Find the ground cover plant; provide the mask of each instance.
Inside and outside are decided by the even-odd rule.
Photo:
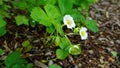
[[[2,63],[0,63],[1,67],[14,68],[22,67],[27,68],[31,68],[36,66],[38,60],[34,60],[37,62],[32,64],[31,62],[32,62],[30,57],[33,56],[44,56],[44,52],[42,53],[38,53],[40,49],[41,50],[44,49],[49,51],[50,47],[53,48],[53,52],[55,53],[54,58],[50,57],[54,60],[52,61],[61,60],[59,61],[65,60],[71,56],[76,56],[81,55],[82,51],[83,50],[81,46],[83,41],[84,42],[86,42],[86,41],[90,35],[89,36],[89,32],[94,34],[95,33],[99,31],[96,21],[89,17],[90,16],[88,12],[90,6],[97,2],[96,0],[86,0],[82,1],[78,0],[68,0],[70,1],[64,0],[1,0],[0,3],[0,8],[1,6],[0,13],[0,37],[3,38],[6,36],[8,36],[4,38],[7,40],[7,37],[11,37],[8,35],[11,35],[12,38],[8,41],[6,42],[4,42],[5,47],[3,47],[1,46],[0,50],[0,54],[1,56],[5,56],[7,54],[6,58],[1,57],[0,60],[1,58]],[[60,68],[64,66],[59,67],[61,66],[52,63],[48,64],[48,61],[48,60],[41,59],[40,61],[47,64],[51,68]],[[77,43],[78,42],[73,43],[74,40],[70,40],[72,39],[70,38],[74,36],[79,37],[82,42],[80,43],[81,42]],[[17,43],[14,45],[13,45],[11,49],[8,48],[12,46],[6,46],[9,45],[5,43],[11,43],[11,40],[16,40],[13,42],[19,41],[19,43]],[[114,57],[118,58],[116,53],[113,51],[110,53],[113,54]],[[10,64],[9,63],[12,59],[12,58],[16,58],[15,61]],[[39,46],[38,50],[35,49],[37,45],[38,46]],[[11,27],[14,25],[17,28],[13,28]],[[16,61],[20,59],[21,60],[20,62]],[[17,55],[11,57],[11,55]],[[15,37],[15,39],[11,39],[14,37]],[[39,65],[41,63],[38,63],[38,67]],[[34,39],[33,37],[32,35],[34,35]],[[10,29],[8,28],[12,28],[13,29]],[[46,53],[49,54],[49,53],[50,52]],[[26,61],[27,59],[28,61],[28,62]],[[35,39],[34,41],[32,40]],[[36,29],[36,33],[35,31]]]

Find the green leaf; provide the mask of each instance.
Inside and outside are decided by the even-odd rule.
[[[22,10],[26,9],[28,6],[25,0],[20,0],[22,1],[13,1],[12,4]]]
[[[11,68],[23,68],[25,67],[18,64],[14,64],[16,65],[11,66]],[[8,68],[9,68],[9,67],[8,66]]]
[[[56,52],[56,57],[61,60],[65,59],[69,54],[68,51],[63,50],[61,49],[57,49]]]
[[[90,3],[94,3],[98,1],[97,0],[86,0]]]
[[[1,27],[0,30],[0,37],[6,34],[6,30],[5,27]]]
[[[111,54],[114,55],[112,56],[117,58],[118,57],[117,54],[119,54],[115,51],[111,51]]]
[[[51,5],[56,4],[57,0],[47,0],[46,4],[53,4]]]
[[[25,16],[21,15],[19,15],[15,17],[16,23],[18,26],[24,24],[25,25],[29,25],[28,20]]]
[[[62,68],[62,67],[56,64],[53,64],[48,67],[50,68]]]
[[[27,64],[26,68],[33,68],[33,64],[32,63],[28,63],[30,64]]]
[[[35,21],[40,22],[43,18],[44,20],[48,18],[46,14],[41,8],[37,7],[36,7],[34,8],[33,8],[31,12],[31,16]]]
[[[58,0],[58,3],[60,10],[63,15],[68,12],[68,11],[72,9],[73,5],[73,0],[68,0],[70,1],[66,0]]]
[[[37,4],[41,6],[41,5],[45,5],[46,4],[48,0],[37,0]]]
[[[71,11],[69,11],[69,13],[73,18],[74,20],[78,22],[80,21],[82,21],[80,22],[85,21],[85,19],[83,15],[81,15],[79,11],[75,9],[71,9]]]
[[[30,45],[30,44],[29,40],[27,40],[23,42],[22,45],[24,47],[26,47]]]
[[[61,39],[60,48],[63,49],[64,49],[69,46],[71,45],[70,41],[68,41],[70,40],[65,37],[64,37],[62,38]]]
[[[93,20],[86,20],[85,23],[82,24],[85,24],[87,28],[94,32],[98,32],[98,30],[99,30],[95,21]]]
[[[16,51],[14,52],[13,52],[7,56],[4,62],[6,66],[6,68],[29,68],[27,67],[31,68],[31,64],[27,63],[27,61],[25,59],[21,58],[20,54],[21,53]]]
[[[2,15],[0,15],[0,28],[6,26],[6,23],[3,19]]]
[[[51,26],[52,25],[51,21],[47,15],[41,8],[37,7],[36,7],[32,9],[31,13],[30,17],[31,15],[31,18],[38,22],[40,23],[38,24],[41,24],[45,26]]]
[[[55,31],[55,29],[53,25],[47,27],[47,32],[50,33],[54,33]]]
[[[27,52],[31,50],[32,48],[32,47],[29,40],[27,40],[23,42],[22,45],[23,46],[25,50],[23,51]]]
[[[25,48],[25,52],[29,52],[32,48],[32,46],[30,45]]]
[[[20,58],[20,53],[18,52],[14,52],[10,54],[9,54],[5,60],[5,65],[8,67],[12,66],[13,64],[17,64],[16,63]]]
[[[3,51],[0,47],[0,55],[4,54],[3,53]]]
[[[2,0],[0,0],[0,5],[4,4],[3,3]]]
[[[74,0],[74,4],[78,6],[80,6],[80,8],[87,10],[88,10],[91,5],[97,1],[98,0]]]
[[[35,5],[37,1],[35,0],[26,0],[26,2],[30,4]]]
[[[62,36],[64,36],[64,31],[63,31],[61,23],[59,21],[55,20],[54,22],[53,20],[53,24],[58,33]]]
[[[3,16],[1,17],[6,17],[10,18],[10,17],[9,13],[5,10],[5,7],[1,7],[0,10],[0,17]],[[7,7],[7,9],[8,9],[8,8]]]
[[[49,18],[53,19],[57,19],[55,18],[59,19],[61,16],[61,15],[57,7],[53,5],[48,4],[44,7],[46,12],[49,17]]]

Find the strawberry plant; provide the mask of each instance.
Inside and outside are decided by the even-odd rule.
[[[41,24],[45,26],[46,26],[47,29],[46,29],[48,33],[52,34],[53,35],[55,40],[55,44],[61,48],[56,50],[56,55],[58,59],[62,59],[66,58],[69,54],[77,55],[80,54],[81,51],[80,46],[76,46],[70,42],[71,41],[67,38],[67,34],[64,32],[63,27],[67,26],[67,28],[72,30],[76,32],[76,34],[80,34],[82,40],[83,40],[87,39],[88,35],[87,32],[87,28],[94,32],[97,32],[98,30],[96,23],[94,20],[86,19],[86,17],[81,14],[79,10],[76,9],[79,8],[84,9],[88,10],[87,9],[90,5],[96,1],[97,0],[87,1],[89,0],[84,1],[72,0],[66,1],[68,0],[58,0],[57,2],[53,2],[57,4],[49,4],[49,3],[44,5],[43,7],[34,7],[31,12],[31,18],[37,22],[39,22],[39,24]],[[78,52],[73,50],[77,48],[78,50]],[[87,27],[82,27],[82,26],[86,26]],[[72,6],[75,5],[76,7]],[[88,5],[85,4],[88,3]],[[77,53],[72,53],[75,52]]]
[[[41,25],[45,27],[46,33],[44,39],[44,45],[49,45],[50,42],[54,44],[59,49],[56,49],[56,58],[62,60],[66,58],[67,58],[68,55],[78,55],[81,53],[81,49],[80,44],[75,43],[74,45],[69,39],[68,36],[70,36],[73,34],[80,35],[81,40],[85,40],[89,37],[88,36],[87,30],[90,30],[94,32],[98,32],[98,28],[96,23],[94,20],[90,19],[87,18],[87,15],[82,14],[85,9],[87,11],[91,5],[97,1],[98,0],[83,0],[85,1],[79,0],[41,0],[4,0],[6,1],[0,0],[0,8],[1,6],[0,13],[0,37],[6,34],[7,32],[6,28],[7,22],[5,21],[5,17],[6,18],[13,20],[13,24],[14,23],[18,26],[23,25],[35,27],[35,25]],[[9,55],[8,56],[5,61],[5,64],[7,68],[21,68],[19,67],[27,68],[27,63],[24,59],[20,58],[20,54],[16,52],[13,53]],[[21,48],[15,49],[18,51],[24,50],[24,52],[27,52],[31,50],[33,48],[28,40],[22,43],[23,49]],[[66,30],[70,30],[71,32],[72,33],[68,33],[64,31]],[[16,10],[22,11],[18,14]],[[14,61],[11,60],[12,57],[16,57],[13,59]],[[10,5],[6,4],[10,1]],[[16,61],[18,60],[22,60],[20,62]],[[12,9],[11,11],[8,9]],[[61,67],[56,66],[59,68]],[[87,12],[86,14],[88,14]],[[13,13],[10,13],[11,12]],[[51,41],[52,39],[52,42]],[[29,67],[29,64],[28,65]]]

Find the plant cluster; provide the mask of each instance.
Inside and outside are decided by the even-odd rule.
[[[68,37],[70,35],[77,34],[75,35],[80,35],[81,39],[82,40],[86,40],[88,37],[87,29],[88,31],[88,29],[94,32],[97,32],[98,30],[98,28],[95,21],[89,18],[88,17],[88,13],[82,14],[85,10],[88,10],[91,5],[97,1],[95,0],[68,0],[70,1],[66,0],[12,0],[0,0],[0,20],[0,37],[6,34],[6,28],[5,28],[7,24],[5,20],[5,18],[10,18],[10,19],[14,18],[15,21],[12,22],[15,22],[17,26],[24,25],[25,25],[29,26],[34,27],[39,24],[45,26],[46,28],[46,33],[49,34],[49,37],[56,46],[58,46],[58,48],[56,51],[56,57],[61,60],[66,58],[69,54],[74,55],[79,55],[81,52],[80,44],[72,44]],[[25,52],[29,51],[32,48],[29,41],[26,41],[22,43],[24,49],[21,50],[27,49],[25,51]],[[17,13],[13,10],[17,10],[25,12],[23,14]],[[67,33],[63,30],[69,30],[73,33]],[[45,43],[47,45],[49,42],[48,38]],[[12,10],[13,13],[11,13],[11,8]],[[45,39],[47,38],[46,36]],[[25,62],[26,64],[26,61]]]
[[[20,57],[20,53],[18,52],[11,52],[13,53],[9,54],[5,60],[5,62],[6,68],[32,68],[33,66],[33,64],[29,63],[24,59]],[[13,59],[13,57],[14,57],[14,58]]]

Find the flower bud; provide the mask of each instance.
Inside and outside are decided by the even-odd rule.
[[[58,46],[60,45],[60,37],[56,36],[55,39],[55,45]]]
[[[69,52],[70,54],[75,55],[79,55],[81,53],[81,49],[78,45],[74,45],[70,47]]]

